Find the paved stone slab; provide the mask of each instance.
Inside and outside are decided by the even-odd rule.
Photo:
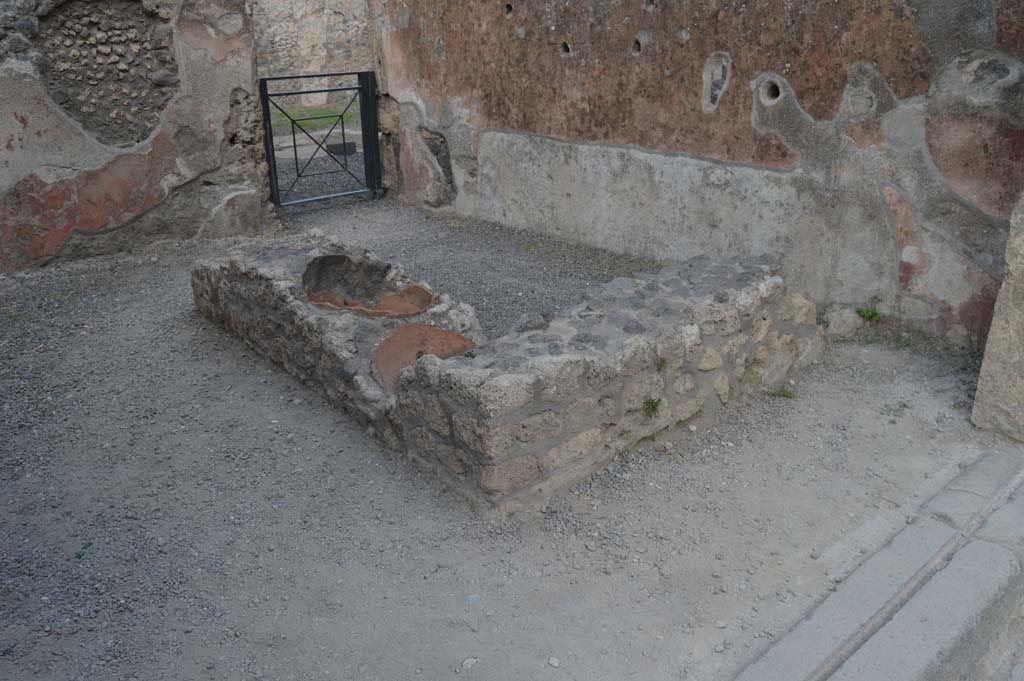
[[[1024,585],[1020,566],[1012,551],[995,544],[975,539],[956,553],[952,561],[935,575],[893,618],[855,653],[830,677],[830,681],[936,681],[978,679],[976,665],[988,649],[987,640],[1005,628],[1009,615],[1019,606]]]
[[[1006,449],[991,452],[971,466],[958,476],[947,486],[946,490],[970,492],[987,499],[1005,487],[1024,467],[1024,450],[1018,449]]]
[[[808,616],[738,677],[737,681],[798,681],[806,678],[822,665],[837,647],[853,635],[902,588],[913,575],[934,556],[956,532],[948,526],[928,517],[907,527],[856,571],[832,594]]]
[[[1015,496],[991,515],[977,533],[977,537],[995,542],[1003,543],[1019,551],[1024,551],[1024,491],[1018,490]]]
[[[921,508],[924,512],[933,516],[958,528],[964,527],[976,513],[982,509],[988,501],[986,498],[972,492],[946,489],[933,497]]]
[[[1010,677],[1011,681],[1024,681],[1024,661],[1021,661],[1013,667]]]

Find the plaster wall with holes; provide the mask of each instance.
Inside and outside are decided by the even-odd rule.
[[[1024,5],[1014,0],[976,2],[897,0],[728,3],[615,0],[579,2],[371,0],[372,24],[382,69],[387,181],[406,201],[639,255],[682,258],[698,255],[773,255],[781,258],[789,284],[823,305],[871,306],[931,333],[970,345],[982,342],[1000,283],[1011,208],[1024,185]]]

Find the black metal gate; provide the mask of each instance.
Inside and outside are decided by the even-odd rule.
[[[380,196],[382,184],[379,142],[376,82],[374,71],[272,77],[260,79],[259,86],[272,200],[279,207],[338,197],[367,194],[375,198]],[[357,133],[352,125],[356,120],[360,126]]]

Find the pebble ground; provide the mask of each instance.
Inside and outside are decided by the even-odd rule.
[[[555,498],[548,512],[507,520],[481,520],[431,478],[383,448],[309,390],[194,313],[187,280],[192,261],[227,247],[221,243],[165,243],[139,253],[98,258],[0,278],[0,679],[22,680],[305,679],[725,679],[829,591],[836,556],[880,513],[913,508],[920,484],[991,445],[966,420],[977,366],[968,357],[916,349],[912,343],[839,345],[782,394],[727,411],[719,427],[704,432],[674,431],[617,459],[606,471]],[[403,207],[366,205],[345,216],[308,218],[344,233],[361,235],[385,257],[401,256],[411,273],[481,306],[492,332],[539,307],[572,301],[580,287],[630,268],[576,248],[525,235],[416,217]]]

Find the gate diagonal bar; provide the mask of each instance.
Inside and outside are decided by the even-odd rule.
[[[382,189],[382,173],[380,158],[376,79],[373,71],[271,77],[259,79],[259,91],[272,202],[280,207],[346,196],[365,195],[379,199]],[[348,128],[357,109],[360,136],[354,137]],[[290,149],[292,159],[282,165],[281,153]],[[331,138],[339,132],[341,140],[340,148]],[[289,86],[275,91],[275,86]]]

